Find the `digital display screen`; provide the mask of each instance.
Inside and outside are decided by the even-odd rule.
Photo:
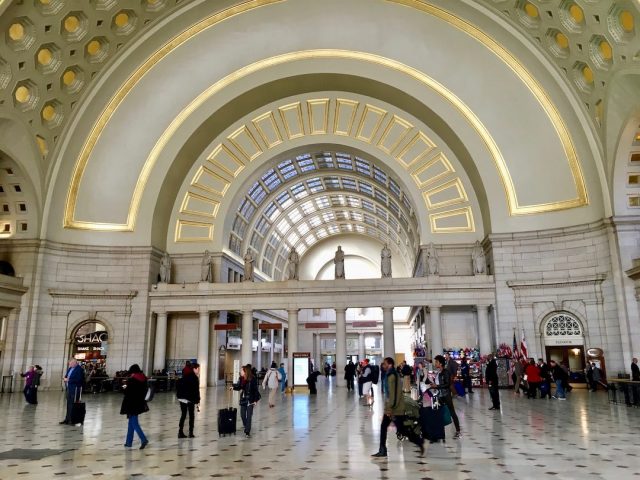
[[[308,367],[309,363],[309,359],[305,357],[306,358],[293,358],[293,366],[294,382],[294,386],[307,386],[306,380],[309,374],[309,369]]]

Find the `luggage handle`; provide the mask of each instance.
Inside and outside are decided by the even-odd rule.
[[[75,387],[74,394],[74,403],[80,403],[82,398],[82,386],[79,387],[80,392],[78,396],[77,394],[78,390],[78,387]]]

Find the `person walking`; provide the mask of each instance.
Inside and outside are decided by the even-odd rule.
[[[598,384],[604,387],[605,391],[608,391],[609,387],[605,381],[604,376],[601,369],[594,363],[592,363],[592,376],[593,380],[592,382],[593,388],[593,392],[597,391]]]
[[[448,371],[450,375],[451,382],[450,383],[451,395],[455,397],[457,393],[455,389],[454,382],[457,378],[459,365],[451,356],[449,353],[446,353],[444,358],[446,362],[445,367]]]
[[[188,413],[189,419],[189,438],[194,438],[194,415],[195,406],[200,404],[200,400],[199,379],[197,373],[200,366],[196,363],[184,367],[182,377],[176,382],[176,394],[181,410],[181,416],[179,422],[179,427],[178,438],[187,438],[184,432],[184,425]]]
[[[565,370],[554,360],[550,360],[550,370],[554,381],[556,385],[556,393],[552,398],[560,400],[566,400],[565,390],[568,383],[568,376]]]
[[[516,360],[514,367],[515,382],[514,383],[514,394],[520,395],[520,389],[524,386],[522,385],[524,373],[524,366],[521,360]]]
[[[128,448],[132,447],[134,433],[137,433],[141,442],[140,450],[144,449],[149,442],[142,429],[139,423],[138,416],[150,410],[149,409],[146,400],[146,395],[148,388],[147,378],[137,364],[132,364],[128,371],[129,376],[124,387],[124,396],[121,407],[120,414],[128,417],[128,427],[124,446]]]
[[[406,361],[402,361],[401,371],[403,387],[403,393],[410,393],[411,389],[411,384],[412,368],[408,365]]]
[[[493,355],[489,353],[488,358],[489,361],[486,367],[485,374],[485,379],[489,386],[489,390],[492,402],[492,407],[488,410],[500,410],[499,385],[498,368],[497,363]]]
[[[27,372],[20,373],[21,377],[25,378],[25,385],[23,391],[24,396],[27,403],[32,404],[37,404],[37,400],[34,402],[33,396],[35,379],[37,376],[34,366],[30,366]]]
[[[261,398],[258,388],[257,380],[253,373],[250,365],[244,365],[241,370],[241,375],[237,383],[231,387],[233,390],[240,391],[240,397],[241,419],[243,424],[245,436],[249,439],[251,430],[253,410],[255,406]]]
[[[321,375],[319,371],[317,370],[313,370],[309,375],[306,380],[309,390],[309,394],[312,395],[317,395],[317,380],[320,375]]]
[[[463,387],[469,394],[473,394],[472,384],[470,372],[470,366],[466,357],[463,357],[461,361],[460,370],[461,375],[463,380]]]
[[[344,377],[347,383],[347,387],[348,391],[354,391],[354,380],[356,373],[356,366],[351,359],[344,368]]]
[[[531,398],[535,399],[537,395],[537,390],[542,381],[539,368],[535,363],[534,359],[530,358],[528,366],[525,368],[525,372],[527,383],[528,383],[527,398]]]
[[[452,400],[451,387],[453,380],[449,371],[446,367],[446,359],[441,355],[437,355],[434,359],[434,366],[436,370],[436,375],[434,379],[430,384],[430,388],[437,389],[439,394],[438,398],[440,403],[446,405],[450,412],[456,431],[453,439],[458,439],[462,437],[459,420]]]
[[[262,384],[263,389],[269,388],[269,407],[272,408],[275,406],[275,399],[279,386],[280,378],[280,374],[277,368],[277,364],[274,362],[272,362],[271,366],[265,375]]]
[[[64,420],[60,422],[60,424],[73,425],[72,420],[72,411],[74,403],[78,400],[81,393],[84,382],[84,371],[75,358],[68,361],[68,368],[63,380],[67,389],[67,402],[66,415]]]
[[[540,375],[542,380],[540,386],[541,399],[547,397],[545,398],[551,399],[551,373],[549,367],[542,358],[538,358],[538,366],[540,371]]]
[[[378,451],[371,456],[376,458],[387,457],[387,450],[386,443],[388,426],[393,422],[399,432],[404,430],[403,425],[405,418],[405,411],[404,396],[402,392],[401,380],[394,366],[394,360],[388,357],[383,360],[382,366],[382,370],[386,372],[386,377],[389,388],[389,392],[385,397],[383,418],[380,429],[380,439]],[[424,440],[410,430],[407,433],[410,440],[417,445],[420,450],[421,456],[424,452]]]
[[[369,363],[369,359],[364,359],[364,365],[362,375],[360,378],[360,381],[362,385],[362,391],[364,398],[364,405],[373,405],[373,398],[371,394],[372,387],[373,383],[372,380],[373,373],[372,369]]]
[[[281,393],[284,393],[287,385],[287,376],[285,368],[284,363],[280,363],[279,369],[278,370],[280,374],[280,385]]]

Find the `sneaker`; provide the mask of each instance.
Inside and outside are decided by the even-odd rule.
[[[559,398],[555,396],[551,396],[551,398],[556,399],[557,399]]]
[[[494,410],[498,410],[500,409],[495,407],[491,407],[487,410],[491,410],[489,411]]]
[[[371,455],[372,457],[379,458],[385,458],[387,457],[387,453],[386,451],[384,452],[379,451],[376,453]]]
[[[129,448],[130,448],[133,446],[129,444],[124,444],[124,447]]]
[[[245,432],[245,436],[246,438],[250,438],[251,436],[249,432]]]
[[[557,399],[559,400],[566,401],[566,398],[562,397],[560,398]]]
[[[425,452],[424,442],[423,442],[418,445],[419,449],[420,456],[423,456]]]
[[[140,447],[140,450],[146,449],[144,448],[148,445],[149,441],[147,440],[143,442],[142,443]]]
[[[460,431],[457,431],[454,435],[453,439],[461,439],[462,437],[462,435]]]

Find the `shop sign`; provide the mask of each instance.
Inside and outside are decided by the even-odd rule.
[[[108,342],[108,333],[105,331],[98,331],[83,335],[76,335],[75,343],[79,346],[84,345],[100,345],[104,342]],[[79,348],[78,351],[83,350]]]
[[[545,337],[545,346],[562,346],[583,345],[584,341],[583,336],[566,336],[560,337],[554,336]]]

